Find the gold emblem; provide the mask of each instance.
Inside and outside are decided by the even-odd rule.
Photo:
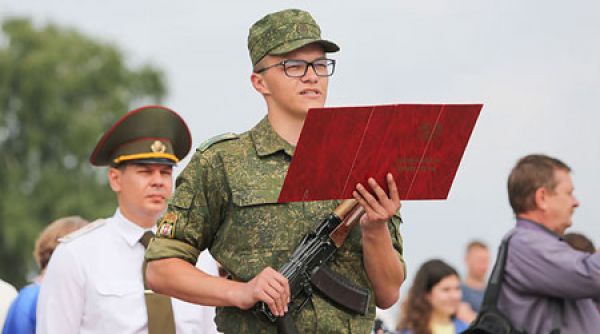
[[[426,141],[431,140],[435,140],[439,137],[441,133],[443,128],[442,124],[437,123],[437,125],[430,123],[425,123],[421,125],[420,125],[417,131],[418,131],[418,135],[420,139]]]
[[[157,153],[163,153],[166,151],[166,147],[161,141],[157,140],[156,141],[155,140],[151,146],[151,148],[152,152]]]

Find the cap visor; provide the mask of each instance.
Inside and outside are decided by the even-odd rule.
[[[164,165],[175,166],[177,163],[174,161],[169,159],[161,158],[150,158],[152,159],[147,159],[127,160],[123,161],[117,165],[130,164],[159,164]]]

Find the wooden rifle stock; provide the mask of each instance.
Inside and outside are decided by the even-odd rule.
[[[343,201],[334,209],[333,213],[342,220],[345,218],[348,213],[349,213],[357,206],[358,202],[356,199],[347,199]]]
[[[343,208],[345,211],[344,217],[339,217],[343,219],[343,220],[329,235],[334,244],[337,248],[341,247],[354,226],[360,221],[360,219],[365,212],[364,208],[357,204],[359,203],[355,200],[345,200],[338,208],[342,207],[346,202],[346,204]],[[353,203],[349,202],[353,201]]]

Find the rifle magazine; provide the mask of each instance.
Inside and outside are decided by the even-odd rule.
[[[334,272],[326,266],[320,266],[312,275],[311,282],[317,291],[337,304],[355,313],[363,315],[367,314],[370,295],[368,289],[355,285],[343,277]]]

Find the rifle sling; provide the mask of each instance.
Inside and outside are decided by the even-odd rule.
[[[369,296],[369,290],[355,285],[343,277],[337,274],[325,265],[323,265],[311,274],[311,283],[320,293],[339,305],[357,314],[366,315],[368,310]]]

